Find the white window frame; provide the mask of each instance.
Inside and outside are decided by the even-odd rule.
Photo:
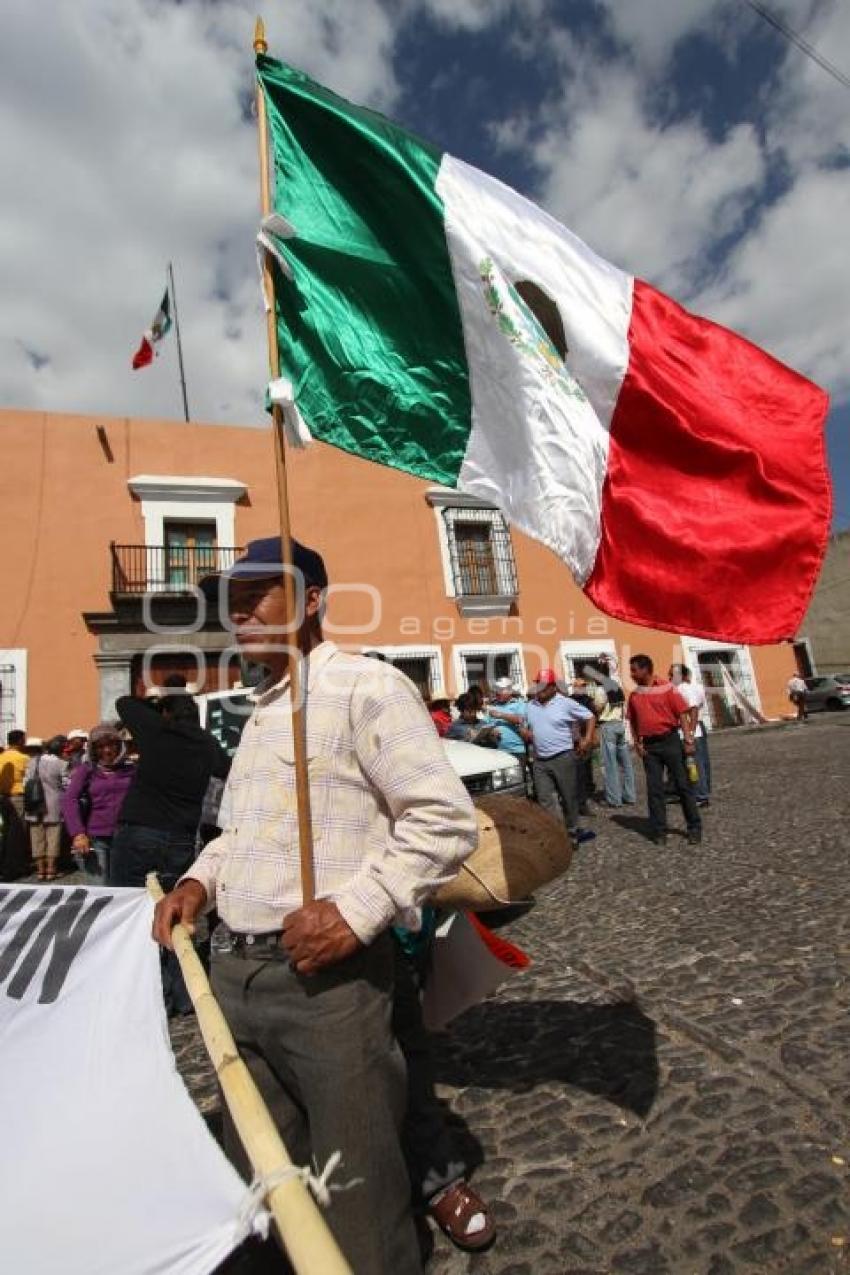
[[[235,505],[246,493],[246,485],[233,479],[195,476],[172,476],[140,475],[127,480],[129,490],[140,499],[145,530],[145,546],[150,547],[165,546],[165,521],[191,522],[206,521],[215,522],[217,546],[229,548],[237,547],[235,528]]]
[[[428,659],[430,666],[431,698],[444,698],[446,694],[442,654],[441,648],[436,645],[411,644],[409,645],[370,645],[363,648],[363,652],[376,652],[385,656],[390,663],[397,658],[414,659]]]
[[[518,643],[463,643],[454,645],[452,649],[452,659],[455,684],[458,694],[469,689],[464,660],[465,655],[474,655],[486,657],[490,655],[509,655],[516,658],[520,672],[519,681],[520,694],[528,684],[525,663],[523,646]]]
[[[743,644],[704,639],[685,635],[680,635],[683,654],[682,662],[690,669],[693,681],[703,686],[701,667],[697,658],[700,653],[731,650],[736,652],[742,669],[748,677],[753,690],[752,701],[755,708],[762,714],[762,700],[749,646]],[[710,714],[707,710],[702,719],[707,731],[711,732]]]
[[[514,577],[518,577],[510,525],[497,507],[452,489],[444,488],[432,488],[425,492],[426,499],[433,509],[436,523],[446,596],[455,599],[461,614],[476,616],[507,615],[518,596],[518,581],[515,589],[505,575],[504,566],[495,557],[494,564],[500,591],[493,595],[471,596],[458,593],[454,580],[448,522],[443,513],[447,509],[462,511],[473,510],[490,515],[490,521],[495,523],[498,518],[506,524],[513,559]]]
[[[583,656],[587,658],[594,658],[602,654],[608,656],[611,662],[611,673],[618,681],[622,681],[620,670],[620,663],[614,638],[594,638],[582,641],[576,640],[562,640],[559,644],[558,655],[564,674],[564,681],[571,682],[582,674],[575,668],[574,656]]]
[[[28,652],[27,648],[8,648],[0,650],[0,665],[9,665],[15,669],[15,722],[4,729],[9,730],[15,729],[26,730],[27,712],[27,686]],[[0,748],[6,748],[5,734],[0,742]]]

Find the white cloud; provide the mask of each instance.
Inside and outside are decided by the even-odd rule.
[[[733,232],[764,176],[763,156],[753,128],[744,124],[733,129],[721,143],[712,142],[697,122],[689,120],[662,127],[650,123],[641,110],[637,80],[620,69],[607,69],[595,78],[590,108],[574,112],[572,93],[565,107],[562,125],[552,124],[535,148],[535,158],[546,173],[542,196],[547,207],[603,255],[635,273],[679,294],[689,293],[705,267],[706,253],[714,241]]]
[[[845,253],[837,251],[837,228],[850,225],[850,183],[845,172],[812,170],[799,179],[791,191],[765,214],[756,231],[743,239],[732,255],[724,275],[699,298],[699,308],[726,325],[746,333],[791,365],[831,388],[838,402],[850,394],[850,309],[847,302],[850,279]]]
[[[736,328],[830,388],[838,402],[850,395],[850,372],[845,369],[850,328],[846,298],[850,293],[850,257],[843,242],[850,206],[850,169],[836,166],[850,158],[847,91],[793,45],[766,27],[762,37],[776,40],[778,71],[768,90],[753,99],[751,117],[733,124],[719,140],[696,116],[667,115],[674,122],[659,122],[648,107],[660,91],[676,107],[671,57],[678,40],[697,31],[707,34],[729,58],[739,58],[740,46],[762,20],[744,5],[696,0],[654,0],[652,5],[601,0],[618,53],[602,47],[596,34],[577,36],[565,27],[547,32],[546,47],[561,69],[548,101],[522,119],[503,119],[491,128],[496,142],[538,164],[540,201],[606,257],[665,289],[696,310]],[[850,7],[813,0],[789,0],[779,10],[787,22],[837,65],[850,69]],[[784,174],[781,194],[773,184],[777,168]]]
[[[532,22],[542,15],[547,6],[547,0],[407,0],[407,10],[424,9],[440,25],[455,30],[480,31],[502,20],[511,12],[525,23]]]
[[[174,262],[192,415],[198,419],[262,423],[261,399],[267,374],[265,334],[253,247],[259,212],[256,130],[243,111],[253,83],[251,42],[255,10],[249,0],[174,4],[135,0],[84,0],[52,7],[49,21],[41,23],[25,0],[5,4],[0,66],[0,150],[4,157],[4,197],[0,207],[0,260],[5,302],[0,320],[0,401],[10,407],[180,417],[181,405],[173,337],[168,337],[154,368],[132,373],[129,361],[162,296],[167,259]],[[342,93],[387,108],[398,94],[391,61],[394,27],[379,0],[328,0],[320,7],[305,0],[293,0],[269,35],[270,51],[303,67]]]
[[[174,260],[193,417],[262,424],[261,398],[266,377],[265,332],[252,250],[259,206],[255,130],[243,111],[252,88],[251,41],[255,8],[250,0],[85,0],[50,7],[49,21],[39,22],[27,0],[6,0],[0,46],[0,150],[4,162],[0,225],[0,260],[5,302],[0,319],[0,402],[13,407],[179,417],[181,410],[173,337],[153,368],[133,374],[128,362],[163,293],[166,261]],[[618,53],[583,42],[562,23],[562,1],[525,0],[288,0],[269,17],[270,52],[299,65],[346,96],[391,111],[400,91],[392,61],[397,32],[410,15],[426,11],[447,30],[476,31],[509,17],[505,32],[531,58],[559,54],[560,77],[547,100],[495,126],[495,137],[540,164],[543,202],[604,254],[765,344],[843,394],[849,392],[841,354],[847,347],[846,295],[850,295],[850,257],[843,245],[850,171],[821,171],[849,148],[847,91],[776,34],[783,71],[752,114],[718,141],[693,117],[661,125],[648,112],[649,89],[667,87],[670,54],[682,35],[703,30],[730,52],[759,19],[739,0],[601,0]],[[850,5],[788,0],[781,13],[835,63],[850,69]],[[738,228],[765,187],[765,155],[787,162],[788,190],[747,229],[715,279],[703,277],[712,247]]]
[[[697,302],[713,317],[740,330],[831,390],[836,404],[850,398],[850,369],[847,352],[850,347],[850,254],[846,249],[846,226],[850,220],[850,167],[836,167],[836,161],[850,162],[849,91],[792,43],[785,43],[781,72],[760,105],[768,152],[784,164],[789,179],[786,191],[767,208],[730,255],[720,278],[710,284]],[[850,6],[791,0],[781,7],[782,18],[834,64],[850,72]]]
[[[610,32],[624,53],[646,70],[657,69],[663,65],[679,40],[695,32],[721,29],[730,6],[730,0],[652,0],[651,5],[630,0],[596,0],[606,15]]]

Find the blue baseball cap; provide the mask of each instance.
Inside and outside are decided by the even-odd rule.
[[[207,594],[217,591],[219,579],[234,580],[248,580],[279,577],[283,574],[281,537],[277,536],[250,541],[243,556],[235,561],[231,567],[205,577],[198,586]],[[327,588],[328,578],[323,559],[319,553],[303,545],[293,538],[291,543],[293,566],[303,574],[305,585]]]

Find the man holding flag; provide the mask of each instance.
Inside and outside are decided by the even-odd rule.
[[[324,1165],[336,1150],[343,1154],[342,1172],[352,1186],[334,1192],[327,1220],[356,1275],[413,1275],[421,1265],[410,1209],[410,1187],[400,1141],[406,1102],[405,1068],[391,1025],[394,952],[389,928],[396,922],[417,928],[416,907],[450,879],[477,843],[477,825],[469,796],[452,768],[415,686],[392,665],[344,653],[323,638],[320,620],[328,579],[321,555],[293,541],[301,620],[297,648],[286,645],[287,622],[280,538],[253,541],[229,573],[203,582],[209,597],[221,597],[246,657],[269,668],[236,753],[221,808],[222,835],[207,845],[182,881],[157,906],[153,937],[169,948],[172,926],[214,906],[231,931],[231,950],[214,954],[213,988],[240,1049],[296,1163]],[[317,898],[303,906],[299,879],[297,815],[289,661],[304,654],[307,750]],[[242,1158],[233,1129],[226,1126],[227,1151],[238,1163]]]

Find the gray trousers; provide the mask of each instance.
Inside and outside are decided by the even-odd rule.
[[[242,1055],[296,1164],[309,1164],[314,1159],[321,1170],[333,1151],[342,1151],[342,1164],[331,1181],[343,1183],[359,1177],[362,1183],[332,1195],[332,1202],[324,1215],[353,1271],[360,1275],[419,1275],[422,1267],[412,1216],[410,1184],[401,1147],[401,1130],[407,1101],[404,1060],[391,1031],[394,954],[390,934],[384,934],[372,945],[341,964],[310,977],[296,974],[286,961],[213,952],[212,986]],[[250,1170],[235,1129],[225,1113],[225,1150],[232,1161],[248,1179]]]
[[[416,1203],[420,1205],[468,1173],[469,1167],[447,1119],[445,1106],[437,1097],[435,1086],[436,1069],[432,1039],[424,1024],[418,983],[412,963],[396,943],[395,990],[393,1012],[393,1028],[403,1053],[408,1076],[408,1102],[403,1131],[403,1145]]]
[[[533,764],[533,776],[535,789],[540,805],[556,817],[563,815],[569,831],[574,834],[579,828],[579,776],[578,772],[579,760],[573,749],[548,758],[535,758]]]

